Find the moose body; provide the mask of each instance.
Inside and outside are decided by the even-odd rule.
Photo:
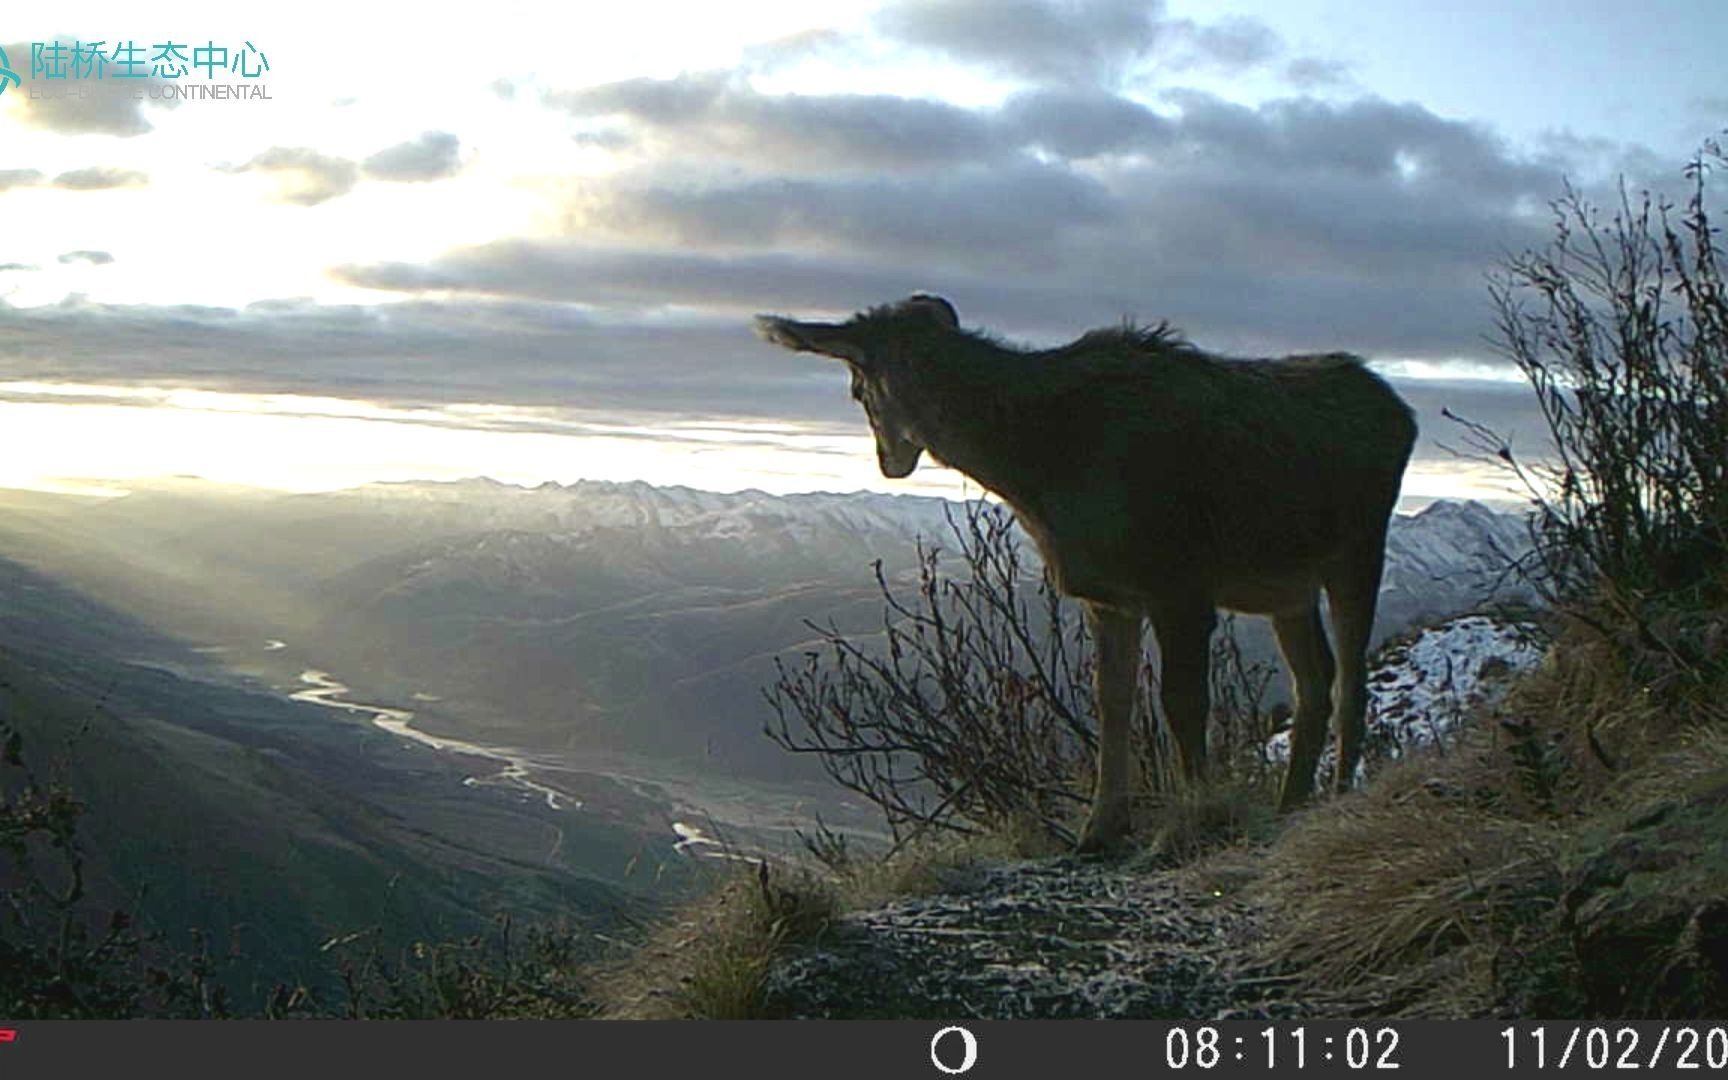
[[[1131,727],[1143,619],[1150,619],[1159,643],[1161,700],[1184,775],[1197,778],[1205,769],[1210,641],[1218,608],[1270,616],[1294,684],[1296,704],[1290,759],[1279,800],[1288,809],[1308,798],[1329,715],[1337,731],[1336,788],[1348,788],[1360,755],[1366,703],[1366,652],[1381,578],[1386,531],[1417,430],[1412,412],[1384,382],[1346,353],[1250,361],[1210,357],[1162,327],[1096,330],[1061,348],[1034,351],[1011,348],[960,327],[951,304],[921,294],[834,325],[760,316],[757,331],[776,344],[844,359],[852,370],[853,394],[869,415],[883,474],[903,478],[926,450],[1004,499],[1037,545],[1059,589],[1083,601],[1097,645],[1098,774],[1081,849],[1108,847],[1127,831]],[[1321,623],[1319,594],[1327,593],[1333,644]]]

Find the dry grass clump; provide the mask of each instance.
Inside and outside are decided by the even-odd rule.
[[[1169,868],[1184,866],[1235,845],[1268,841],[1276,832],[1275,778],[1269,773],[1246,775],[1226,775],[1198,787],[1191,785],[1163,799],[1147,812],[1137,831],[1145,840],[1134,865]]]
[[[879,857],[860,857],[847,854],[842,858],[822,860],[830,871],[843,908],[866,909],[897,898],[968,892],[977,886],[988,869],[1021,860],[1057,857],[1068,853],[1068,846],[1051,835],[1041,822],[1027,819],[1021,826],[967,835],[952,833],[926,833]]]
[[[1556,834],[1552,828],[1486,809],[1498,799],[1491,785],[1471,785],[1468,767],[1445,770],[1451,775],[1423,777],[1420,768],[1400,765],[1368,793],[1306,814],[1272,851],[1262,889],[1273,911],[1270,957],[1296,972],[1311,998],[1367,1005],[1377,1015],[1470,1015],[1493,997],[1492,975],[1495,952],[1509,925],[1551,906],[1560,891]]]
[[[764,862],[729,873],[709,895],[687,906],[654,930],[645,944],[596,972],[591,981],[601,1005],[601,1019],[762,1019],[762,991],[771,962],[785,947],[816,940],[836,917],[836,899],[832,887],[807,874],[772,869]]]
[[[1575,626],[1565,632],[1540,669],[1521,680],[1508,697],[1501,719],[1514,755],[1527,771],[1534,764],[1530,755],[1538,753],[1547,772],[1546,783],[1538,792],[1552,801],[1551,811],[1587,813],[1609,794],[1621,777],[1672,743],[1675,732],[1685,725],[1692,711],[1656,693],[1632,671],[1621,650],[1587,629]],[[1529,747],[1516,744],[1520,735],[1532,743]]]
[[[1416,756],[1387,770],[1371,789],[1303,814],[1271,850],[1260,892],[1276,935],[1267,946],[1268,957],[1296,975],[1303,994],[1346,1011],[1405,1016],[1560,1015],[1680,1015],[1698,986],[1710,986],[1716,897],[1728,895],[1728,864],[1710,871],[1708,851],[1728,843],[1728,815],[1716,808],[1728,792],[1728,729],[1645,684],[1620,649],[1580,630],[1566,634],[1542,668],[1528,676],[1445,756]],[[1669,980],[1663,998],[1644,996],[1615,970]]]
[[[1631,808],[1699,796],[1728,780],[1728,724],[1711,724],[1681,731],[1650,763],[1650,767],[1629,778],[1620,795],[1622,801]]]

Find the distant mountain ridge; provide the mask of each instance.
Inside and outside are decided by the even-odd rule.
[[[829,544],[848,533],[878,542],[910,541],[921,536],[948,547],[952,539],[949,520],[963,518],[966,505],[935,497],[870,492],[773,494],[752,489],[734,493],[718,493],[681,486],[658,486],[642,482],[582,481],[522,488],[483,477],[458,481],[381,483],[310,498],[355,500],[389,512],[415,513],[433,505],[462,508],[472,527],[580,534],[601,529],[632,529],[665,535],[687,545],[700,542]],[[1463,574],[1472,585],[1488,586],[1502,574],[1506,560],[1527,550],[1528,540],[1520,516],[1497,512],[1478,502],[1436,501],[1416,513],[1394,515],[1389,537],[1387,581],[1401,591],[1421,592],[1420,583],[1442,581]]]
[[[734,493],[720,493],[679,486],[658,486],[642,482],[579,481],[567,486],[550,483],[524,489],[482,477],[460,481],[381,483],[310,498],[341,499],[374,506],[386,513],[416,514],[431,506],[459,507],[474,527],[577,534],[603,529],[668,533],[686,544],[712,540],[741,543],[757,540],[820,542],[844,534],[911,540],[915,535],[947,536],[947,515],[962,513],[962,505],[936,497],[859,492],[775,495],[752,489]]]

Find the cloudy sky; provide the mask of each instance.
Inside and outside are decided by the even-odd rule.
[[[1699,142],[1728,126],[1728,7],[1717,0],[1656,0],[1640,5],[1554,0],[1267,0],[898,0],[894,2],[572,3],[432,7],[407,20],[361,5],[306,2],[263,9],[171,2],[14,6],[0,21],[0,43],[20,81],[0,95],[0,485],[98,489],[150,474],[186,474],[310,491],[379,479],[489,475],[516,483],[635,478],[715,489],[967,491],[957,475],[925,465],[910,481],[884,481],[838,366],[763,346],[747,326],[755,311],[834,317],[923,288],[949,296],[965,321],[1027,344],[1052,345],[1123,317],[1168,318],[1203,347],[1238,356],[1341,349],[1367,354],[1420,410],[1425,432],[1406,495],[1485,494],[1495,478],[1463,468],[1437,444],[1459,441],[1438,412],[1445,405],[1539,443],[1523,386],[1493,353],[1484,276],[1505,254],[1543,244],[1562,179],[1601,193],[1616,179],[1672,190]]]

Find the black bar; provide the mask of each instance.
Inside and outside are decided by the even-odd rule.
[[[691,1077],[737,1074],[756,1080],[967,1076],[990,1080],[1170,1076],[1214,1077],[1379,1075],[1409,1078],[1599,1072],[1728,1077],[1728,1023],[1690,1022],[1287,1022],[1172,1023],[1143,1021],[570,1022],[332,1021],[0,1021],[0,1078],[154,1074],[179,1076],[307,1073],[314,1076],[411,1075],[420,1070],[487,1080],[496,1075]],[[945,1073],[931,1058],[954,1070],[964,1063],[969,1041],[976,1054],[965,1072]]]

